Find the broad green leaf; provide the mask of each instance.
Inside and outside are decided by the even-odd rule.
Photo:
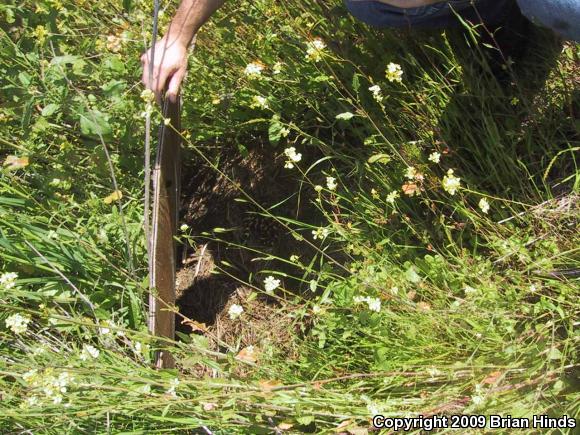
[[[84,135],[93,136],[105,136],[110,135],[112,131],[107,119],[104,114],[97,110],[91,110],[90,112],[81,114],[80,117],[80,123],[81,131]]]
[[[45,117],[49,117],[55,113],[59,108],[59,105],[52,103],[50,103],[43,108],[41,114]]]

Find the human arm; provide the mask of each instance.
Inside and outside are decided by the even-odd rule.
[[[145,86],[153,91],[157,101],[161,101],[163,90],[167,84],[167,95],[171,101],[176,101],[179,89],[187,70],[187,50],[194,36],[205,22],[209,19],[216,10],[224,4],[225,0],[182,0],[180,5],[164,37],[156,43],[154,53],[153,72],[151,76],[151,47],[141,58],[143,69],[142,81]]]

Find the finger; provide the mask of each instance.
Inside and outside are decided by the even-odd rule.
[[[162,102],[162,98],[166,83],[171,72],[165,69],[158,70],[158,75],[155,80],[154,87],[155,98],[160,106]]]
[[[146,53],[141,56],[142,71],[142,81],[143,85],[147,88],[149,88],[149,65],[147,53]]]
[[[175,103],[177,99],[177,95],[179,94],[179,90],[186,73],[186,68],[181,68],[175,72],[171,78],[168,85],[168,89],[166,95],[170,100],[171,102]]]

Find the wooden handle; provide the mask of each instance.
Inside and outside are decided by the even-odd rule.
[[[153,335],[174,339],[175,335],[175,315],[173,310],[176,300],[175,280],[176,276],[176,246],[175,239],[179,216],[180,182],[181,162],[180,158],[181,138],[179,134],[180,128],[180,108],[179,97],[174,104],[166,97],[163,103],[163,116],[165,120],[170,119],[168,124],[162,123],[159,130],[159,139],[153,174],[153,206],[150,243],[151,261],[149,266],[150,286],[151,291],[149,301],[149,330]],[[157,367],[170,368],[174,367],[174,360],[168,352],[160,351],[155,358]]]

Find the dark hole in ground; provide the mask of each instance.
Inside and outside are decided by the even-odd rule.
[[[274,159],[279,153],[271,147],[255,147],[245,158],[233,147],[224,146],[217,160],[220,173],[194,156],[186,156],[183,160],[180,224],[189,225],[195,248],[184,242],[178,249],[177,304],[182,315],[202,325],[200,332],[206,328],[217,341],[225,340],[234,335],[245,344],[255,344],[266,336],[277,335],[277,341],[290,332],[287,325],[273,316],[273,309],[285,310],[283,299],[269,297],[252,289],[247,283],[250,277],[252,285],[263,289],[264,270],[281,271],[293,276],[302,276],[297,268],[272,257],[289,258],[293,253],[304,257],[313,255],[312,249],[306,244],[295,239],[285,227],[270,217],[259,215],[260,209],[249,201],[232,182],[236,183],[254,200],[273,214],[302,221],[316,221],[311,214],[314,209],[305,199],[310,193],[301,188],[296,176],[283,168],[283,163]],[[227,309],[233,302],[244,306],[244,322],[229,320]],[[191,333],[200,325],[183,322],[179,315],[176,320],[176,330],[183,333]],[[295,279],[283,278],[284,287],[298,292],[305,291]],[[318,215],[318,225],[323,222]]]

